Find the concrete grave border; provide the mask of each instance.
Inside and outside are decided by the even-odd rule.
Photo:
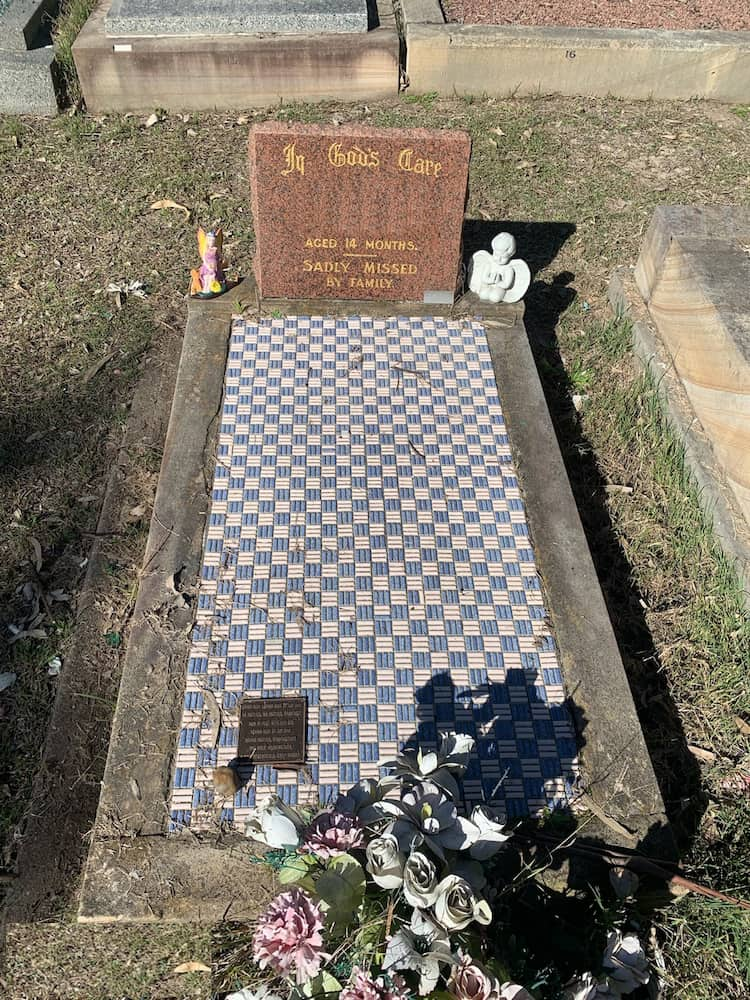
[[[400,41],[391,0],[376,0],[379,26],[362,34],[181,36],[170,37],[106,36],[104,19],[112,0],[102,0],[85,24],[72,49],[88,110],[93,113],[145,111],[160,107],[170,111],[206,111],[268,106],[284,101],[373,100],[396,95],[400,72]]]
[[[191,301],[161,471],[112,731],[106,770],[83,883],[78,918],[81,922],[250,919],[266,901],[273,881],[247,858],[247,842],[238,834],[203,840],[188,831],[166,837],[171,774],[201,557],[233,302],[260,306],[254,281],[250,278],[215,302]],[[482,306],[470,296],[453,306],[322,300],[263,302],[263,310],[295,313],[458,316],[482,313],[527,507],[528,518],[576,724],[583,732],[583,764],[589,803],[604,825],[590,824],[583,835],[664,856],[673,848],[660,794],[563,463],[523,323],[523,306]]]
[[[60,0],[12,0],[9,6],[0,16],[0,113],[55,115],[58,109],[54,75],[54,50],[50,42],[47,20],[55,15],[60,5]]]
[[[742,584],[745,607],[750,611],[750,532],[738,503],[715,456],[711,443],[696,414],[670,354],[650,316],[634,278],[634,267],[620,266],[613,271],[609,284],[609,300],[614,310],[631,321],[633,332],[633,349],[640,364],[652,377],[671,424],[682,442],[687,463],[697,484],[702,508],[727,556],[733,563]]]
[[[680,31],[644,29],[503,26],[446,24],[439,0],[400,0],[407,51],[406,68],[410,92],[417,94],[436,92],[444,96],[479,95],[502,97],[555,93],[570,96],[583,96],[683,100],[701,98],[730,103],[750,102],[750,32]]]

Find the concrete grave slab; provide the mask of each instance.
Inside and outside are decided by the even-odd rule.
[[[265,33],[306,34],[364,32],[368,29],[367,0],[196,0],[165,3],[152,0],[114,0],[105,21],[105,29],[108,36],[192,36]]]
[[[185,672],[190,652],[189,628],[200,608],[202,547],[212,530],[206,498],[215,468],[214,447],[221,444],[222,380],[231,331],[229,301],[257,302],[256,286],[248,280],[224,299],[191,305],[160,481],[127,653],[96,825],[84,881],[79,916],[82,921],[180,919],[220,919],[252,915],[264,903],[263,889],[235,832],[204,838],[196,828],[167,836],[173,791],[172,773],[185,709]],[[507,426],[551,626],[581,744],[581,759],[588,795],[610,824],[605,836],[631,847],[641,844],[658,854],[670,842],[662,803],[574,503],[523,326],[521,306],[483,308],[482,323]],[[463,300],[456,309],[388,303],[321,300],[274,304],[290,314],[335,316],[343,331],[350,316],[393,317],[465,318],[461,327],[470,329],[477,302]],[[242,332],[265,323],[260,312],[243,320]]]
[[[252,127],[249,145],[251,191],[257,249],[254,267],[261,295],[265,298],[357,298],[452,303],[460,277],[461,229],[466,198],[471,141],[467,132],[344,126],[304,125],[268,122]]]
[[[612,282],[611,297],[617,306],[625,306],[633,315],[639,349],[664,385],[672,415],[690,442],[688,453],[703,489],[702,495],[719,535],[745,577],[750,579],[750,310],[746,290],[750,284],[750,210],[743,206],[660,206],[655,212],[634,271],[620,269]]]
[[[396,95],[399,83],[399,40],[393,8],[389,0],[373,0],[372,9],[377,11],[376,24],[367,32],[283,35],[279,34],[215,34],[198,37],[142,37],[137,35],[107,36],[104,24],[111,0],[106,0],[91,14],[72,49],[88,110],[93,113],[147,111],[159,106],[171,111],[207,111],[268,106],[282,101],[375,100]]]
[[[53,76],[54,54],[50,34],[50,23],[59,8],[59,0],[0,0],[0,112],[14,114],[53,114],[57,112],[57,101]]]

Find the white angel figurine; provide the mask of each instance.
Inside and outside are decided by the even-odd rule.
[[[494,237],[491,244],[492,253],[482,250],[474,252],[469,269],[469,288],[483,301],[498,303],[502,301],[511,303],[518,302],[527,291],[531,280],[530,268],[524,261],[514,257],[516,250],[516,241],[511,234],[503,232]]]

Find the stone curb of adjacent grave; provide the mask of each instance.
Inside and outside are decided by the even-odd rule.
[[[682,442],[687,462],[697,484],[701,506],[727,556],[733,563],[742,583],[746,608],[750,611],[750,532],[731,488],[716,459],[710,440],[696,415],[674,363],[651,318],[636,285],[631,266],[620,266],[614,270],[609,283],[609,299],[614,311],[632,320],[634,352],[640,363],[652,376],[671,423]]]
[[[54,52],[49,35],[49,20],[59,8],[59,0],[11,0],[0,16],[0,113],[54,115],[58,110],[53,74]]]
[[[410,93],[421,94],[436,92],[444,96],[469,95],[501,97],[557,93],[562,95],[677,100],[704,98],[729,103],[750,101],[750,31],[674,31],[670,30],[446,24],[439,0],[401,0],[407,53],[406,69]]]
[[[58,680],[40,767],[33,784],[26,821],[18,848],[17,873],[5,910],[8,921],[17,923],[55,918],[74,892],[86,855],[86,837],[93,823],[98,804],[100,779],[107,753],[113,706],[119,690],[121,650],[105,643],[105,635],[112,627],[108,594],[112,584],[111,564],[119,555],[120,536],[128,509],[136,498],[144,499],[138,491],[144,461],[162,450],[167,430],[183,335],[176,332],[163,337],[157,354],[148,356],[134,394],[125,429],[110,470],[80,593],[77,598],[75,625]]]
[[[198,580],[212,460],[233,302],[259,303],[254,280],[248,279],[217,301],[191,303],[152,522],[133,619],[99,807],[83,883],[79,913],[81,922],[244,919],[256,914],[273,888],[271,873],[248,861],[248,842],[236,834],[203,840],[189,831],[166,837],[173,754],[182,701],[184,668]],[[673,847],[663,805],[545,401],[523,323],[522,306],[486,306],[469,297],[452,308],[431,305],[323,300],[263,303],[266,310],[334,315],[483,315],[494,366],[527,503],[530,528],[537,544],[539,564],[567,684],[583,734],[582,762],[595,814],[604,820],[587,824],[584,836],[645,850],[655,856],[671,855]]]
[[[158,107],[176,111],[206,111],[267,106],[283,101],[370,100],[394,96],[398,92],[400,70],[399,53],[400,41],[392,4],[387,0],[376,0],[379,25],[365,33],[266,35],[239,34],[167,37],[107,36],[104,22],[111,0],[103,0],[85,24],[72,49],[88,110],[93,113],[146,111]]]

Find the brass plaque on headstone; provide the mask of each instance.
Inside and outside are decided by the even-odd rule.
[[[304,764],[306,744],[306,718],[307,700],[303,697],[274,697],[270,698],[245,698],[240,705],[238,747],[238,757],[251,759],[255,764],[269,764],[279,766],[298,766]]]

